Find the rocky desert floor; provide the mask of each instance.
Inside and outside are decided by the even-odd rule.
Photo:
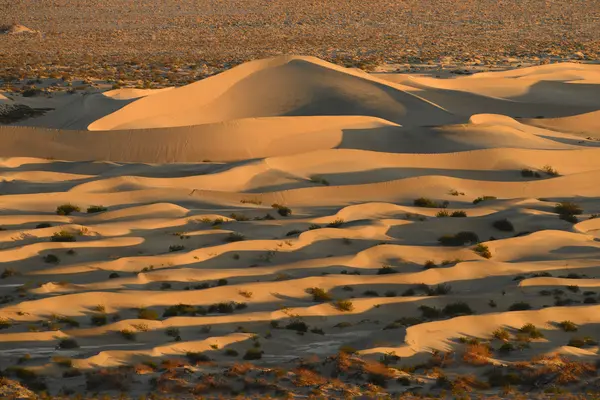
[[[340,66],[312,57],[288,56],[252,61],[186,86],[156,90],[99,88],[86,92],[3,91],[0,99],[6,124],[0,127],[0,345],[1,393],[6,396],[111,396],[193,398],[418,398],[598,398],[600,298],[600,66],[568,62],[454,77],[404,73],[370,73]],[[48,78],[31,86],[46,88],[59,81]]]

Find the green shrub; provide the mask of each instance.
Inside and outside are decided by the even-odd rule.
[[[181,245],[171,245],[169,248],[169,252],[174,252],[181,251],[185,249],[185,246]]]
[[[354,310],[354,308],[353,303],[349,300],[338,300],[333,303],[333,305],[337,310],[345,312],[349,312]]]
[[[481,202],[493,200],[495,200],[498,198],[494,196],[483,196],[476,198],[473,202],[473,204],[477,204]]]
[[[136,334],[134,331],[126,329],[124,329],[120,331],[121,336],[125,339],[131,341],[135,341],[136,339]]]
[[[433,208],[446,208],[449,204],[448,200],[441,203],[436,203],[436,202],[432,200],[427,198],[421,197],[422,198],[415,199],[413,203],[414,205],[418,207]]]
[[[529,310],[532,308],[530,304],[526,302],[524,302],[520,301],[522,302],[517,302],[512,304],[509,308],[509,311],[520,311]]]
[[[58,232],[57,232],[52,235],[51,240],[53,242],[73,242],[77,241],[75,235],[69,232],[63,230]]]
[[[449,217],[450,215],[448,211],[444,209],[445,210],[441,210],[435,214],[437,218],[442,218]]]
[[[298,332],[302,332],[304,333],[308,331],[308,325],[303,321],[299,319],[292,319],[285,327],[285,329],[289,330],[293,330]],[[271,322],[275,322],[277,321],[273,321]]]
[[[509,353],[515,350],[516,349],[514,345],[513,344],[509,342],[506,342],[502,344],[498,350],[501,353]]]
[[[158,314],[156,311],[145,308],[140,308],[138,311],[138,319],[157,320],[158,318]]]
[[[451,213],[450,217],[467,217],[467,215],[465,211],[459,210],[460,211],[455,211]]]
[[[530,323],[523,325],[519,330],[520,333],[527,334],[530,338],[534,339],[543,338],[544,336],[542,332],[534,325]]]
[[[292,210],[288,207],[274,203],[276,204],[272,204],[272,208],[273,208],[277,211],[279,215],[286,217],[292,214]]]
[[[560,322],[558,325],[563,331],[568,332],[573,332],[578,330],[578,328],[576,324],[571,321],[567,320]]]
[[[69,338],[64,338],[59,341],[59,345],[58,345],[60,349],[70,349],[77,348],[80,346],[79,345],[76,340]]]
[[[512,223],[507,219],[503,219],[499,220],[493,222],[493,227],[501,231],[510,232],[514,231],[514,227]]]
[[[445,235],[439,238],[438,240],[442,245],[447,246],[462,246],[462,245],[478,243],[480,238],[473,232],[463,231],[453,235]]]
[[[377,274],[378,275],[393,274],[397,273],[397,271],[391,267],[387,265],[385,265],[378,269]]]
[[[483,244],[479,243],[481,244],[476,245],[473,250],[475,252],[481,256],[487,259],[491,258],[493,256],[492,255],[487,245]]]
[[[235,232],[231,232],[224,240],[227,242],[236,242],[243,241],[245,240],[245,236],[243,234]]]
[[[332,298],[324,289],[316,287],[312,288],[307,289],[307,292],[313,296],[313,301],[316,302],[327,302],[332,300]]]
[[[91,323],[92,325],[97,326],[102,326],[107,324],[107,316],[104,314],[95,314],[90,317]]]
[[[583,209],[577,204],[572,202],[561,202],[557,204],[556,204],[554,208],[554,212],[560,215],[580,215],[583,213]]]
[[[56,210],[56,214],[61,215],[69,215],[74,212],[81,212],[80,207],[68,203],[58,206]]]
[[[252,348],[248,349],[243,357],[244,360],[256,360],[261,359],[264,352],[256,348]]]
[[[470,315],[474,313],[468,304],[464,302],[457,302],[455,303],[451,303],[445,306],[442,311],[444,315],[452,317],[462,315]]]
[[[96,213],[107,211],[107,208],[103,206],[99,205],[93,205],[87,208],[87,214]]]

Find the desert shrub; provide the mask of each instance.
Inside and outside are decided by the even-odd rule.
[[[483,196],[476,198],[473,202],[473,204],[477,204],[481,202],[493,200],[495,200],[498,198],[494,196]]]
[[[120,276],[117,272],[113,272],[109,274],[109,279],[115,279],[120,277]]]
[[[568,332],[573,332],[578,330],[578,328],[576,324],[571,321],[567,320],[566,320],[559,323],[558,324],[558,325],[563,331]]]
[[[581,348],[587,346],[594,346],[598,344],[597,341],[594,340],[590,337],[574,337],[569,340],[569,341],[567,345],[573,347]]]
[[[216,286],[224,286],[228,284],[228,280],[223,278],[222,278],[218,280],[216,284],[218,285]]]
[[[566,214],[559,214],[559,219],[566,221],[570,223],[575,224],[579,222],[578,218],[574,215]]]
[[[344,220],[340,218],[338,218],[333,221],[327,224],[327,227],[333,228],[337,228],[344,224]]]
[[[244,297],[248,299],[252,298],[253,294],[251,291],[243,290],[239,290],[238,293],[239,294]]]
[[[324,178],[318,175],[314,175],[309,177],[311,182],[320,184],[324,185],[329,186],[329,182]]]
[[[90,317],[90,321],[92,325],[97,326],[102,326],[107,324],[107,316],[104,314],[95,314]]]
[[[81,211],[80,207],[77,206],[69,203],[61,205],[56,208],[56,214],[61,215],[69,215],[74,212],[79,212]]]
[[[156,311],[145,308],[140,308],[138,311],[138,319],[157,320],[158,318],[158,314]]]
[[[427,260],[424,265],[424,268],[427,269],[433,268],[437,267],[436,263],[432,260]]]
[[[73,360],[71,358],[59,356],[54,356],[52,359],[53,362],[58,365],[62,367],[71,368],[73,364]]]
[[[501,231],[510,232],[514,231],[514,227],[512,223],[507,219],[503,219],[499,220],[493,222],[493,227]]]
[[[520,328],[519,331],[521,333],[527,334],[530,338],[534,339],[543,338],[544,336],[542,332],[534,325],[530,323],[527,323]]]
[[[379,295],[377,291],[373,290],[366,290],[363,294],[364,296],[373,297],[378,297]]]
[[[378,269],[377,274],[378,275],[392,274],[397,273],[397,271],[388,265],[385,265]]]
[[[316,224],[312,223],[314,224],[309,225],[308,229],[311,230],[315,230],[323,228],[320,225]]]
[[[487,259],[491,258],[493,256],[492,255],[487,245],[483,244],[480,243],[475,246],[473,250],[475,252],[481,256]]]
[[[437,218],[442,218],[449,217],[450,215],[448,211],[446,210],[441,210],[435,214]]]
[[[509,311],[520,311],[529,310],[532,308],[530,304],[526,302],[520,301],[522,302],[516,302],[512,304],[509,308]]]
[[[174,252],[181,251],[185,249],[185,246],[181,245],[171,245],[169,248],[169,252]]]
[[[186,315],[193,316],[201,313],[202,309],[197,308],[191,305],[185,304],[180,304],[167,307],[163,313],[162,317],[164,318],[176,316],[181,315]]]
[[[304,332],[304,333],[308,331],[308,326],[305,322],[297,318],[292,320],[285,326],[285,329],[289,330],[293,330],[299,332]]]
[[[236,221],[240,222],[249,221],[249,218],[242,214],[232,213],[230,214],[230,218],[234,219]]]
[[[245,236],[243,234],[235,232],[232,232],[226,236],[224,240],[227,242],[236,242],[243,241],[245,240]]]
[[[70,349],[77,348],[80,346],[79,345],[75,339],[67,338],[65,338],[60,340],[58,346],[62,349]]]
[[[251,348],[246,351],[246,352],[243,357],[244,360],[256,360],[261,359],[264,352],[256,348]]]
[[[353,303],[349,300],[338,300],[333,303],[333,305],[337,310],[345,312],[349,312],[354,310],[354,308]]]
[[[172,288],[172,287],[171,283],[166,282],[162,282],[164,283],[161,283],[160,288],[162,290],[168,290]]]
[[[233,349],[225,349],[224,353],[226,356],[233,357],[237,357],[239,355],[238,351],[237,351]]]
[[[93,205],[87,208],[87,214],[96,213],[107,211],[107,208],[103,206],[99,205]]]
[[[422,198],[415,199],[413,203],[414,205],[418,207],[433,208],[446,208],[449,204],[449,202],[445,201],[441,203],[438,203],[432,200],[427,198],[421,197]]]
[[[516,350],[516,349],[515,345],[509,342],[506,342],[502,344],[498,350],[498,352],[506,354]]]
[[[424,318],[431,319],[441,318],[443,315],[443,311],[435,307],[425,306],[427,305],[423,305],[419,307],[419,308]]]
[[[506,329],[502,328],[498,328],[492,332],[492,336],[497,339],[504,341],[506,341],[510,338],[510,334]]]
[[[554,208],[554,212],[560,215],[579,215],[583,213],[583,209],[577,204],[572,202],[561,202],[557,204],[556,204]]]
[[[35,228],[38,229],[40,229],[52,227],[53,226],[49,223],[39,223],[41,224],[37,224]]]
[[[286,233],[286,237],[288,237],[298,235],[303,232],[300,230],[295,229],[297,230],[292,230]]]
[[[468,344],[463,355],[463,361],[469,364],[474,365],[485,365],[489,363],[489,359],[492,355],[490,348],[487,344]]]
[[[447,304],[442,311],[444,315],[452,317],[462,315],[470,315],[474,313],[474,312],[467,303],[463,302],[458,302],[454,303]]]
[[[17,272],[14,268],[8,267],[4,269],[4,270],[0,275],[0,279],[6,279],[10,277],[18,275],[17,274]]]
[[[445,235],[439,238],[438,240],[442,245],[447,246],[462,246],[462,245],[478,243],[480,238],[473,232],[463,231],[453,235]]]
[[[69,232],[63,230],[58,232],[57,232],[52,235],[51,240],[53,242],[73,242],[77,241],[75,235]]]
[[[277,211],[279,215],[286,217],[292,214],[292,210],[288,207],[275,203],[276,204],[272,204],[272,208],[273,208]]]
[[[52,254],[49,254],[43,257],[44,262],[48,263],[52,263],[54,264],[59,263],[60,260],[59,259],[56,255]]]
[[[591,297],[586,297],[583,302],[585,304],[597,304],[598,301],[595,298]]]
[[[307,292],[313,296],[313,301],[318,302],[327,302],[332,300],[332,298],[324,289],[316,287],[312,288],[307,289]]]
[[[172,327],[170,327],[165,330],[165,334],[168,336],[172,337],[176,337],[180,336],[180,331],[178,328]]]
[[[124,339],[131,341],[135,341],[136,339],[136,334],[134,331],[126,329],[124,329],[119,332]]]
[[[467,215],[465,211],[459,210],[460,211],[455,211],[450,214],[450,217],[467,217]]]
[[[521,172],[521,176],[524,177],[534,177],[539,178],[542,176],[536,171],[534,171],[530,169],[522,169]]]
[[[11,327],[12,326],[12,322],[9,320],[5,318],[0,317],[0,330],[5,329],[7,329]]]
[[[558,171],[551,166],[549,165],[545,165],[542,169],[545,173],[551,176],[558,176],[560,175]]]

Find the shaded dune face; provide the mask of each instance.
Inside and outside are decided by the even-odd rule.
[[[282,57],[252,62],[188,86],[153,92],[127,89],[73,100],[38,119],[0,128],[0,370],[17,365],[42,376],[52,394],[62,389],[147,393],[152,377],[162,392],[228,394],[245,379],[248,394],[291,392],[308,396],[317,384],[327,398],[338,398],[342,390],[363,394],[373,380],[390,393],[400,392],[402,381],[439,392],[442,380],[430,371],[438,367],[454,386],[465,383],[498,394],[506,382],[497,371],[511,373],[514,390],[557,388],[583,391],[596,372],[600,319],[600,132],[595,120],[600,107],[587,88],[600,82],[600,66],[547,66],[447,80],[410,76],[373,76],[306,57]],[[13,369],[6,371],[19,379],[26,373]],[[332,378],[341,365],[349,370]],[[215,387],[212,372],[223,381]]]

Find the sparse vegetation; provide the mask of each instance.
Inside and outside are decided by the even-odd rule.
[[[422,198],[415,199],[413,203],[415,207],[434,208],[447,208],[449,204],[449,202],[448,201],[444,201],[440,203],[439,203],[427,198],[421,197]]]
[[[484,258],[488,259],[492,257],[491,251],[490,251],[488,246],[484,244],[480,243],[473,248],[474,253],[475,252]]]
[[[57,232],[52,235],[51,240],[53,242],[73,242],[77,241],[75,235],[67,231],[62,230],[58,232]]]
[[[545,173],[551,176],[555,177],[560,175],[558,171],[556,169],[549,165],[545,165],[542,169]]]
[[[442,245],[447,246],[461,246],[471,244],[479,243],[479,238],[477,234],[473,232],[463,231],[453,235],[445,235],[439,238],[438,240]]]
[[[494,196],[482,196],[480,197],[479,197],[474,200],[473,199],[473,204],[477,204],[486,201],[496,200],[498,198]]]
[[[324,289],[316,287],[312,288],[307,289],[307,293],[311,294],[313,297],[313,301],[316,302],[327,302],[332,300],[332,298]]]
[[[79,212],[81,211],[80,207],[77,206],[69,203],[61,205],[56,208],[56,214],[61,215],[69,215],[73,213],[74,212]]]
[[[104,212],[108,210],[106,207],[99,205],[93,205],[87,208],[87,214],[96,213]]]
[[[352,302],[349,300],[338,300],[333,303],[333,305],[337,310],[346,312],[350,312],[354,310],[354,306]]]
[[[181,251],[185,249],[185,246],[181,245],[171,245],[169,248],[169,252],[174,252]]]
[[[272,204],[272,208],[274,208],[278,213],[280,215],[284,217],[286,217],[292,214],[292,210],[288,207],[275,203],[276,204]]]

